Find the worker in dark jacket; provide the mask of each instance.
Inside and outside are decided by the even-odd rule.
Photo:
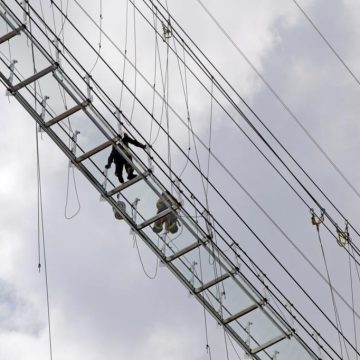
[[[122,175],[124,165],[125,165],[125,169],[127,173],[127,179],[130,180],[136,177],[134,173],[134,169],[130,163],[116,150],[115,146],[113,145],[111,153],[108,159],[107,165],[104,167],[109,170],[113,161],[115,164],[115,174],[118,178],[120,183],[125,183]],[[129,159],[131,162],[132,157],[129,151],[128,145],[131,144],[138,147],[145,149],[147,146],[131,138],[125,133],[121,141],[117,142],[117,144],[124,153]]]

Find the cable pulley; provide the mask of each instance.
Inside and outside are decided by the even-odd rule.
[[[344,247],[350,242],[350,238],[348,226],[349,226],[348,221],[346,221],[345,224],[345,230],[343,231],[338,227],[336,228],[337,234],[337,242],[339,246]]]
[[[167,24],[166,25],[163,21],[162,23],[163,35],[163,39],[166,43],[171,37],[172,39],[172,28],[169,20]]]
[[[313,225],[317,227],[317,231],[319,231],[319,227],[323,222],[324,224],[325,216],[324,218],[325,210],[323,209],[321,210],[321,214],[319,218],[315,213],[313,209],[310,209],[311,213],[311,221],[312,225]]]

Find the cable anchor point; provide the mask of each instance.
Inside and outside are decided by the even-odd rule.
[[[323,209],[321,209],[321,214],[319,218],[315,213],[313,209],[310,209],[311,215],[311,221],[312,225],[316,226],[318,232],[321,224],[324,223],[325,217],[325,210]]]
[[[163,35],[163,41],[167,42],[171,37],[172,39],[173,31],[172,33],[172,28],[170,22],[169,20],[166,25],[163,21],[162,23]]]
[[[19,62],[15,59],[11,61],[10,68],[10,74],[8,80],[11,85],[13,85],[14,71],[15,73],[15,65]],[[13,95],[11,91],[11,86],[10,88],[6,90],[6,96],[10,97],[9,96]]]
[[[350,243],[349,224],[347,220],[345,222],[345,229],[343,232],[337,225],[336,229],[337,233],[337,242],[339,246],[344,247],[349,243]]]

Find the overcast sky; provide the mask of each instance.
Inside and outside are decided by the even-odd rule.
[[[207,359],[203,309],[165,267],[158,267],[155,256],[139,241],[139,247],[146,272],[152,276],[157,269],[157,277],[152,281],[145,275],[127,225],[114,219],[111,208],[99,199],[98,194],[80,174],[76,174],[81,206],[81,212],[71,221],[64,218],[68,164],[67,158],[45,134],[40,142],[41,167],[53,354],[53,359],[157,359]],[[202,0],[232,38],[354,186],[360,190],[359,145],[359,86],[306,20],[292,0],[228,0],[224,1]],[[0,360],[49,360],[49,344],[44,271],[38,272],[35,122],[15,99],[6,97],[4,88],[1,100],[2,128],[0,142]],[[359,228],[360,200],[279,103],[240,54],[209,18],[196,0],[168,0],[168,6],[173,15],[278,138],[319,184],[355,227]],[[311,226],[309,211],[224,114],[218,105],[213,103],[212,148],[215,154],[325,276],[325,270],[315,228]],[[211,160],[210,178],[269,247],[334,320],[329,288],[325,284],[215,160]],[[359,58],[360,50],[359,39],[360,4],[354,0],[298,0],[304,9],[355,74],[360,74]],[[335,335],[256,240],[215,195],[210,191],[210,209],[252,258],[307,316],[311,317],[320,332],[336,343]],[[323,231],[323,240],[333,284],[350,304],[351,300],[348,257],[331,236]],[[189,107],[194,129],[206,144],[209,137],[210,97],[189,74]],[[154,73],[154,36],[137,13],[136,59],[139,70],[153,82]],[[125,38],[126,0],[117,2],[103,1],[103,28],[123,52]],[[173,56],[170,60],[170,102],[183,118],[187,115],[177,62]],[[80,27],[94,46],[98,47],[99,33],[73,1],[69,0],[68,14]],[[223,331],[208,315],[209,342],[213,359],[227,359]],[[80,44],[68,25],[64,26],[65,43],[71,46],[88,71],[96,61],[96,56]],[[94,69],[93,75],[115,99],[119,99],[121,87],[99,62]],[[103,36],[101,52],[121,75],[123,58]],[[19,60],[19,70],[24,74],[33,72],[31,60],[21,62],[21,56],[30,55],[26,43],[18,41],[24,48],[12,46],[12,57]],[[352,314],[337,297],[344,332],[354,341]],[[184,173],[184,180],[203,200],[203,193],[199,176],[189,166]],[[185,150],[188,145],[188,132],[172,114],[171,130]],[[148,140],[150,124],[137,104],[133,116],[133,122]],[[134,62],[133,6],[128,3],[128,57]],[[152,90],[138,76],[135,91],[147,105],[151,106]],[[100,140],[74,116],[88,146],[96,146]],[[80,0],[81,5],[98,21],[100,2]],[[352,266],[356,311],[360,312],[359,301],[360,282]],[[179,152],[173,149],[173,167],[179,174],[185,162]],[[222,104],[255,140],[248,127],[225,100]],[[71,183],[68,215],[77,210],[76,197]],[[342,228],[343,221],[317,191],[317,195]],[[62,104],[53,87],[50,104],[60,112]],[[133,70],[127,65],[125,78],[131,89],[135,87]],[[162,136],[153,146],[166,156],[166,139]],[[131,114],[132,98],[125,92],[124,113]],[[42,1],[47,21],[52,21],[49,1]],[[202,169],[207,168],[207,153],[199,146]],[[161,101],[156,99],[154,113],[161,116]],[[2,56],[9,56],[9,46],[1,44]],[[229,359],[237,359],[228,339]],[[315,193],[314,187],[296,170],[301,179]],[[163,62],[166,51],[163,43],[159,43]],[[161,90],[159,68],[155,82]],[[104,163],[108,154],[105,150],[101,158]],[[1,22],[1,35],[7,31]],[[192,145],[191,158],[196,159]],[[39,1],[31,1],[37,8]],[[244,105],[234,97],[246,112]]]

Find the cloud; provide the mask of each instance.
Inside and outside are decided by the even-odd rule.
[[[45,229],[54,351],[54,357],[70,360],[85,357],[90,360],[127,358],[132,359],[206,359],[202,309],[166,269],[160,267],[156,280],[150,282],[144,274],[128,228],[124,223],[114,219],[112,211],[82,177],[77,177],[82,211],[73,221],[64,220],[67,167],[67,160],[46,135],[40,143],[44,202]],[[225,6],[217,1],[207,1],[207,5],[258,68],[270,79],[321,140],[330,139],[325,144],[339,161],[351,146],[351,159],[342,164],[356,180],[359,174],[351,169],[356,160],[357,108],[356,93],[339,68],[334,71],[326,50],[305,44],[320,44],[294,7],[267,1],[230,2]],[[44,259],[41,275],[37,271],[37,233],[34,122],[14,101],[1,97],[0,101],[3,121],[0,142],[0,197],[2,206],[0,221],[0,339],[0,357],[9,360],[48,359],[48,347],[44,267]],[[215,63],[295,153],[332,192],[338,185],[320,157],[306,144],[306,140],[293,125],[289,125],[288,116],[273,100],[248,66],[193,1],[184,4],[177,1],[169,2],[169,8]],[[218,106],[214,105],[214,131],[213,148],[223,161],[297,241],[301,248],[320,266],[322,260],[315,251],[314,236],[307,216],[286,188],[229,123]],[[211,177],[236,207],[289,267],[303,266],[297,255],[220,168],[211,162]],[[302,299],[260,248],[232,213],[226,211],[212,192],[210,197],[214,212],[253,257],[297,299]],[[193,80],[189,80],[190,107],[194,125],[203,140],[207,142],[210,98]],[[124,19],[124,1],[115,6],[104,2],[104,27],[123,49]],[[139,17],[137,21],[139,38],[152,40],[138,42],[138,67],[152,80],[154,67],[153,36],[144,29]],[[182,115],[186,115],[177,64],[172,57],[170,100]],[[209,320],[210,343],[217,358],[224,358],[225,350],[222,335],[214,322]],[[101,83],[118,99],[119,87],[103,66],[97,65],[93,76],[101,76]],[[89,147],[98,143],[84,117],[79,116],[72,122],[83,131],[80,139]],[[90,66],[95,61],[78,44],[68,26],[64,29],[66,42],[78,48],[79,57]],[[150,273],[155,272],[156,258],[144,245],[139,245],[145,268]],[[137,104],[133,120],[148,138],[150,123]],[[102,53],[115,64],[121,74],[122,59],[104,39]],[[342,186],[341,194],[337,197],[351,214],[357,214],[358,206]],[[152,99],[152,91],[138,77],[137,92],[149,106]],[[198,175],[188,169],[183,178],[201,195],[202,190]],[[171,118],[171,128],[183,145],[187,142],[187,132]],[[78,18],[80,27],[89,23],[70,1],[69,16]],[[325,5],[309,1],[302,4],[317,15]],[[98,41],[98,33],[92,25],[88,36],[96,48]],[[98,16],[98,1],[85,4],[94,16]],[[356,56],[350,50],[356,41],[350,38],[345,44],[353,63]],[[51,104],[60,112],[63,104],[56,101],[55,89],[48,87],[53,92]],[[325,294],[317,292],[318,282],[309,285],[320,303]],[[132,28],[129,24],[129,57],[133,60]],[[156,145],[165,155],[166,139],[162,136]],[[336,119],[339,115],[351,120],[345,129]],[[346,9],[346,18],[355,18],[349,28],[354,29],[356,14]],[[126,76],[133,89],[133,73],[128,66]],[[178,154],[174,152],[174,166],[183,166]],[[207,160],[207,153],[203,149],[199,154],[203,165]],[[339,251],[333,243],[330,258],[336,258]],[[343,18],[336,18],[337,30],[343,27]],[[162,101],[156,100],[156,113],[160,114]],[[127,110],[131,110],[131,97],[127,93]],[[337,286],[342,285],[341,275],[335,277]],[[75,203],[71,184],[71,207]],[[103,162],[107,155],[105,151],[98,163]],[[51,9],[46,9],[47,15],[51,22]],[[339,99],[337,93],[350,94]],[[323,19],[321,24],[329,25],[329,20]],[[308,277],[307,272],[300,277],[302,281]],[[14,56],[22,56],[20,51],[14,51]],[[160,77],[158,72],[157,84],[160,90]],[[31,71],[31,62],[25,68]],[[225,109],[231,110],[224,100]],[[331,125],[324,124],[331,118]]]

